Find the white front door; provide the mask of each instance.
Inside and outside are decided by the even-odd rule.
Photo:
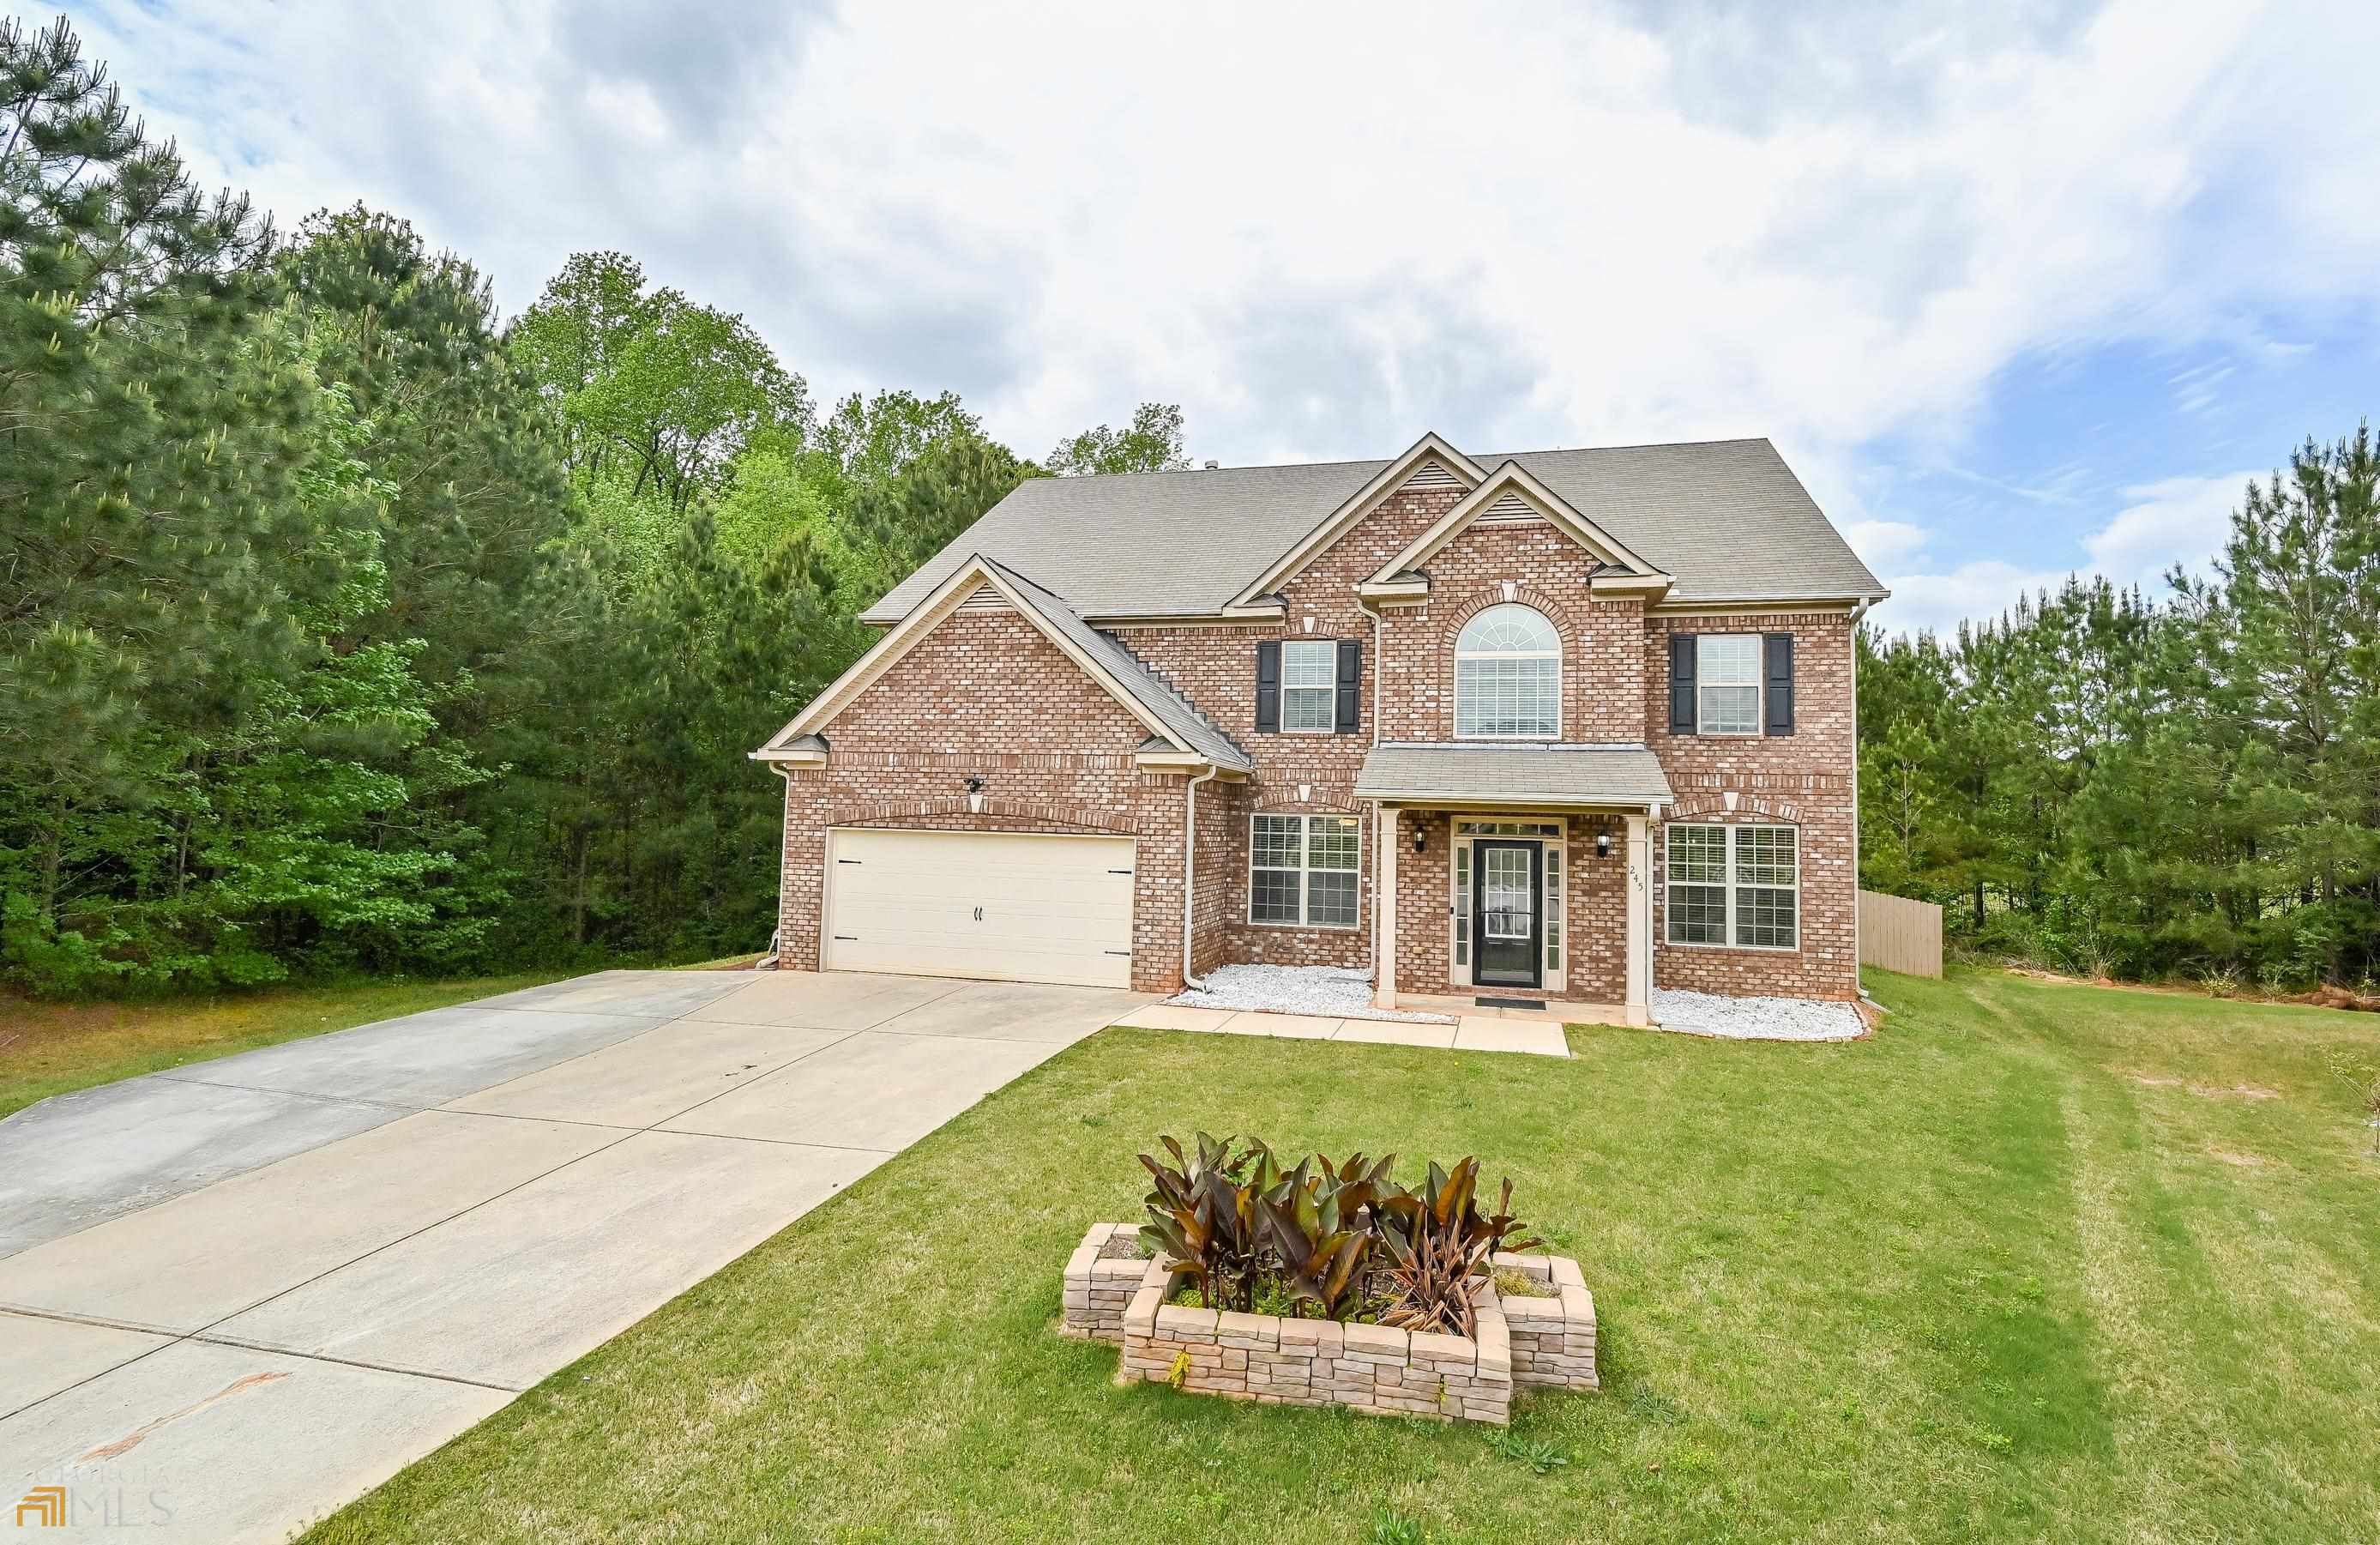
[[[832,829],[827,842],[825,932],[820,957],[823,967],[1124,988],[1131,980],[1134,844],[1131,838],[992,833]]]

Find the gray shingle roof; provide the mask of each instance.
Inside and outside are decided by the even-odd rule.
[[[1220,766],[1248,772],[1254,766],[1248,754],[1114,638],[1091,627],[1059,596],[987,554],[983,563],[1011,585],[1027,604],[1103,667],[1119,686],[1162,723],[1178,744]]]
[[[863,615],[870,622],[896,621],[976,552],[1029,573],[1083,616],[1212,615],[1389,463],[1378,460],[1159,473],[1028,480]],[[1489,469],[1513,458],[1620,541],[1676,578],[1670,601],[1698,602],[1784,601],[1881,594],[1883,588],[1827,519],[1767,440],[1755,439],[1497,455],[1473,458]]]
[[[1640,804],[1674,797],[1654,753],[1644,746],[1524,746],[1388,743],[1374,748],[1366,757],[1354,788],[1357,797],[1391,800],[1475,799],[1500,804],[1540,802],[1549,805]]]

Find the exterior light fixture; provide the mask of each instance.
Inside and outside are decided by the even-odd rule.
[[[967,806],[970,813],[982,814],[985,808],[984,789],[986,781],[982,776],[969,776],[965,781]]]
[[[1426,849],[1426,834],[1424,831],[1417,827],[1414,834],[1413,845],[1414,851],[1417,854],[1423,853]]]
[[[1611,835],[1609,831],[1597,832],[1596,842],[1596,851],[1597,858],[1608,858],[1611,856],[1613,845]]]

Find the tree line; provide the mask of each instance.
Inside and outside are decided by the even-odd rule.
[[[2380,453],[2365,425],[2336,443],[2306,442],[2271,479],[2249,483],[2209,577],[2173,570],[2168,601],[2077,579],[1949,639],[1860,637],[1861,870],[1867,887],[1943,902],[1951,936],[1974,951],[2101,975],[2194,979],[2284,991],[2368,982],[2380,964]]]
[[[249,984],[304,975],[704,957],[759,948],[773,926],[780,785],[744,757],[866,647],[856,614],[1026,477],[1185,467],[1180,409],[1159,404],[1064,441],[1038,465],[993,440],[957,396],[885,390],[821,406],[743,318],[654,283],[625,254],[578,254],[507,324],[481,272],[384,211],[319,212],[285,237],[237,195],[202,196],[173,145],[153,140],[63,21],[39,31],[0,23],[0,973],[39,991],[88,992]]]

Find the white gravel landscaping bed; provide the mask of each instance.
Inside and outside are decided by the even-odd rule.
[[[1654,989],[1650,1016],[1659,1028],[1723,1038],[1811,1041],[1852,1040],[1863,1033],[1864,1022],[1852,1004],[1774,997],[1725,997],[1689,991]]]
[[[1204,988],[1188,991],[1168,1001],[1177,1005],[1224,1010],[1252,1010],[1330,1016],[1442,1024],[1454,1022],[1451,1016],[1429,1013],[1385,1010],[1373,1006],[1370,972],[1360,968],[1295,967],[1264,965],[1228,965],[1208,972]]]

